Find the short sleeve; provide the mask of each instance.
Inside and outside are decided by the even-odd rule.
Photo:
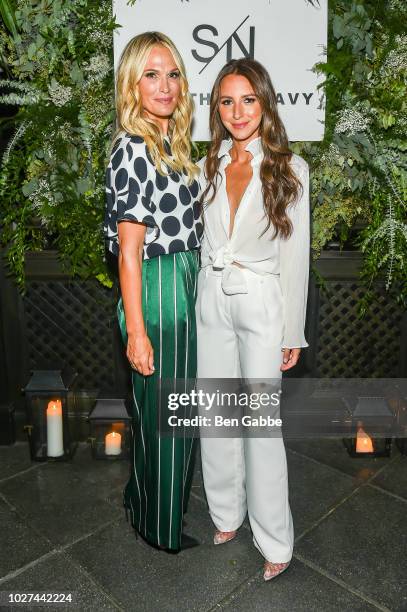
[[[302,192],[296,202],[287,208],[287,214],[293,224],[293,230],[289,239],[280,239],[280,279],[283,297],[284,313],[284,333],[282,348],[291,348],[308,347],[304,334],[308,291],[310,246],[310,213],[309,190],[309,168],[305,160],[299,158],[300,165],[296,173],[302,184]]]
[[[129,137],[121,137],[112,150],[109,163],[106,172],[106,207],[104,233],[108,248],[115,255],[119,254],[118,231],[118,223],[125,221],[137,222],[146,225],[147,229],[144,243],[149,244],[159,237],[159,228],[154,217],[156,207],[152,200],[153,188],[152,182],[147,180],[148,176],[148,161],[145,155],[144,139],[136,136]]]

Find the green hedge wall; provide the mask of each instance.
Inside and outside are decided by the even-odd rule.
[[[56,248],[66,269],[73,275],[84,278],[95,277],[103,284],[112,286],[104,258],[102,223],[104,208],[104,175],[114,118],[114,83],[112,33],[118,26],[112,14],[111,0],[0,0],[3,21],[0,25],[1,60],[5,76],[1,83],[0,103],[17,106],[13,119],[1,119],[3,129],[14,129],[4,156],[0,175],[1,243],[6,247],[10,269],[20,287],[24,291],[24,252]],[[366,307],[373,296],[372,281],[384,274],[387,288],[397,300],[405,302],[407,297],[406,131],[407,13],[404,0],[331,0],[329,4],[329,28],[327,62],[313,67],[325,75],[326,128],[323,142],[291,142],[292,149],[310,163],[313,224],[312,247],[315,258],[329,241],[350,242],[364,252],[363,277],[366,283]],[[205,153],[206,143],[197,143],[196,157]]]

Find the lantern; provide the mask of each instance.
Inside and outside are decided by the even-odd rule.
[[[351,457],[386,457],[391,455],[392,433],[394,426],[394,415],[390,409],[388,403],[384,397],[359,397],[352,401],[346,400],[348,404],[352,417],[352,429],[355,437],[344,439],[345,445]]]
[[[116,460],[117,459],[128,459],[130,456],[130,426],[131,418],[128,413],[124,399],[106,398],[99,398],[89,416],[90,428],[90,439],[93,458],[98,459]]]
[[[61,370],[34,370],[28,383],[24,390],[26,401],[27,423],[24,428],[27,432],[29,437],[31,459],[41,461],[59,461],[71,459],[74,451],[69,432],[68,415],[68,394],[77,375],[76,373],[61,372]]]

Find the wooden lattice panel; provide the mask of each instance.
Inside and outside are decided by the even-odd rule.
[[[378,301],[373,304],[367,314],[362,318],[358,318],[357,305],[359,300],[365,292],[365,288],[353,281],[332,281],[327,283],[328,292],[321,289],[320,294],[318,352],[317,353],[317,372],[320,377],[393,377],[399,375],[400,343],[400,325],[403,312],[388,296],[383,286],[376,287],[379,294]]]
[[[114,354],[114,336],[113,331],[116,324],[115,293],[104,288],[97,282],[70,282],[57,280],[37,281],[32,280],[28,285],[24,301],[28,368],[56,368],[68,366],[78,372],[77,384],[81,388],[111,388],[115,387]]]

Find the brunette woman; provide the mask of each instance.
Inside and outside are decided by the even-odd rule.
[[[200,163],[202,171],[204,234],[202,246],[202,268],[199,275],[197,306],[198,352],[198,378],[281,379],[282,373],[297,364],[302,347],[308,346],[304,335],[309,263],[309,174],[307,162],[290,151],[285,128],[278,114],[276,95],[267,71],[254,59],[231,60],[219,73],[211,94],[210,122],[212,139],[208,155]],[[208,438],[202,428],[201,449],[204,483],[211,516],[216,527],[214,544],[222,544],[234,538],[248,511],[254,544],[265,558],[264,579],[269,581],[287,568],[292,557],[294,535],[292,517],[289,504],[286,454],[282,437]]]

